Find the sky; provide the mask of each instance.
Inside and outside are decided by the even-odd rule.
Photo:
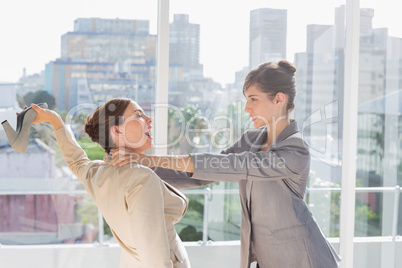
[[[99,17],[97,18],[145,19],[150,21],[150,34],[157,34],[157,0],[70,0],[66,1],[54,0],[14,0],[1,2],[0,7],[0,31],[1,35],[0,52],[0,82],[17,82],[22,75],[24,67],[28,76],[44,70],[45,64],[60,57],[60,41],[63,34],[73,30],[73,23],[75,19],[80,18]],[[250,10],[261,8],[267,8],[288,9],[287,59],[292,61],[295,52],[304,52],[306,45],[306,24],[325,24],[332,25],[334,20],[334,8],[343,5],[346,1],[334,0],[283,0],[279,1],[265,0],[251,0],[245,1],[235,0],[170,0],[170,21],[173,21],[173,14],[188,14],[190,22],[200,24],[200,61],[204,66],[204,76],[210,77],[223,85],[234,82],[235,72],[248,65],[249,19]],[[399,12],[389,0],[360,0],[360,7],[375,8],[375,15],[373,21],[374,28],[388,27],[390,36],[402,37],[402,20]],[[388,21],[392,17],[392,23]]]

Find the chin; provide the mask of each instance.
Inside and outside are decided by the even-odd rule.
[[[152,140],[148,139],[147,140],[143,140],[143,141],[130,144],[125,145],[130,148],[131,148],[132,151],[136,153],[143,153],[152,148],[153,147],[153,143]]]
[[[141,153],[143,153],[152,148],[153,148],[153,144],[152,142],[150,143],[147,142],[145,145],[139,148],[138,147],[138,152]]]
[[[254,122],[254,128],[257,128],[255,129],[262,127],[264,124]]]

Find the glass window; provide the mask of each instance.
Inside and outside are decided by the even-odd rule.
[[[86,151],[90,159],[103,159],[104,150],[90,141],[83,129],[87,116],[99,105],[112,98],[119,97],[127,97],[135,99],[147,113],[151,113],[151,103],[154,103],[155,93],[156,45],[157,37],[157,1],[149,1],[145,4],[141,1],[88,2],[72,1],[57,2],[45,0],[37,1],[20,1],[11,3],[1,10],[0,23],[3,40],[0,51],[1,62],[0,87],[2,97],[0,101],[0,117],[2,121],[7,119],[14,128],[16,124],[15,113],[31,103],[47,102],[50,108],[56,110],[72,128],[77,140]],[[2,127],[0,134],[0,245],[16,245],[115,242],[107,225],[99,216],[97,208],[75,176],[69,169],[55,141],[52,126],[42,124],[33,126],[30,142],[26,154],[20,154],[14,151],[9,144]]]
[[[296,66],[297,93],[293,117],[310,148],[311,156],[311,171],[305,199],[323,232],[338,249],[342,155],[343,125],[344,85],[345,0],[327,1],[314,0],[309,2],[285,0],[276,3],[254,0],[240,2],[171,0],[169,22],[169,73],[168,154],[184,154],[195,152],[219,152],[237,141],[245,131],[253,126],[244,109],[245,99],[242,93],[243,82],[248,72],[261,63],[286,58]],[[60,2],[39,0],[10,2],[0,13],[0,27],[4,41],[0,46],[1,69],[0,78],[0,119],[9,121],[12,126],[16,125],[15,113],[31,103],[46,102],[71,125],[78,140],[91,159],[103,159],[104,151],[87,137],[83,130],[86,117],[100,104],[114,97],[128,97],[137,101],[148,114],[154,115],[157,53],[157,1],[117,0],[113,2],[82,3],[75,0]],[[399,237],[402,233],[402,207],[399,186],[402,180],[401,57],[402,21],[393,1],[360,0],[360,47],[356,182],[355,239],[355,267],[401,267]],[[115,242],[107,225],[77,179],[68,168],[52,134],[52,128],[43,123],[33,128],[27,154],[19,154],[10,147],[4,132],[0,127],[0,245],[66,244]],[[199,189],[184,191],[191,201],[185,217],[175,226],[183,241],[231,241],[240,239],[241,210],[237,184],[218,182]],[[47,12],[33,12],[40,7]]]
[[[360,13],[360,47],[358,117],[356,187],[367,187],[367,191],[356,191],[356,210],[355,237],[384,237],[381,242],[362,248],[355,252],[355,263],[359,262],[360,267],[375,267],[370,263],[364,260],[374,259],[376,267],[400,267],[402,263],[398,258],[398,245],[394,243],[402,232],[402,224],[401,201],[397,185],[401,185],[402,181],[401,171],[402,161],[401,152],[402,140],[401,113],[402,97],[401,82],[402,72],[401,57],[402,32],[400,26],[402,20],[400,16],[396,16],[396,12],[389,1],[380,3],[369,0],[363,0],[360,4],[361,8]]]
[[[253,124],[244,110],[245,99],[242,93],[243,82],[248,72],[259,64],[268,61],[274,61],[284,58],[294,63],[297,68],[297,88],[296,107],[293,116],[297,121],[304,137],[310,146],[312,154],[312,160],[309,187],[314,190],[333,188],[338,190],[312,191],[307,194],[306,198],[313,213],[327,237],[339,237],[339,190],[341,178],[340,156],[341,124],[338,106],[342,105],[345,14],[344,1],[327,2],[317,1],[307,6],[303,3],[295,1],[281,1],[281,3],[268,3],[264,1],[250,1],[234,4],[228,1],[187,1],[171,0],[170,5],[170,61],[169,104],[176,108],[171,110],[175,123],[170,123],[169,138],[171,142],[176,141],[175,146],[169,147],[169,153],[182,154],[193,152],[219,152],[234,143]],[[232,191],[238,189],[238,184],[218,182],[208,186],[213,192],[228,191],[225,195],[212,194],[209,201],[208,216],[208,240],[228,240],[239,239],[240,217],[240,204],[238,194]],[[193,224],[199,233],[203,231],[201,224]],[[178,135],[183,128],[187,134],[182,136]]]

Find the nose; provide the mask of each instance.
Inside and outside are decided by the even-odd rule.
[[[147,124],[151,124],[153,122],[153,118],[152,117],[148,117],[147,120]]]
[[[244,110],[246,113],[250,113],[251,109],[249,106],[249,102],[247,100],[245,106]]]

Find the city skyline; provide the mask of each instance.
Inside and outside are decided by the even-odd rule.
[[[60,57],[60,45],[61,37],[64,33],[72,31],[75,19],[94,17],[104,18],[143,19],[149,20],[151,34],[156,34],[156,28],[157,2],[144,3],[123,0],[117,1],[111,7],[107,1],[88,1],[83,5],[73,1],[62,3],[56,3],[46,0],[41,0],[33,3],[26,1],[18,1],[7,4],[0,17],[1,31],[5,40],[10,40],[1,44],[0,54],[2,71],[0,75],[0,82],[16,83],[22,75],[24,67],[28,76],[44,70],[45,64]],[[288,9],[288,33],[287,56],[289,60],[293,61],[294,53],[306,51],[306,24],[327,24],[332,25],[334,21],[334,8],[345,3],[341,1],[335,1],[330,4],[315,0],[309,2],[322,12],[318,14],[310,13],[306,16],[304,10],[307,12],[311,9],[300,2],[287,0],[277,3],[273,1],[253,1],[230,6],[230,12],[223,12],[230,2],[226,1],[213,2],[213,9],[208,9],[208,3],[201,4],[182,1],[170,1],[170,23],[174,14],[189,14],[190,23],[200,24],[201,31],[200,38],[200,63],[204,65],[204,75],[213,79],[223,85],[234,82],[235,72],[248,65],[248,47],[250,11],[259,8]],[[390,11],[384,12],[375,1],[361,1],[361,7],[374,8],[375,12],[373,22],[373,28],[388,27],[390,36],[402,36],[402,29],[398,29],[395,24],[385,23]],[[38,16],[38,6],[46,6],[51,12]],[[205,16],[207,8],[209,16]],[[220,20],[223,15],[226,20]],[[136,10],[137,3],[140,8]]]

